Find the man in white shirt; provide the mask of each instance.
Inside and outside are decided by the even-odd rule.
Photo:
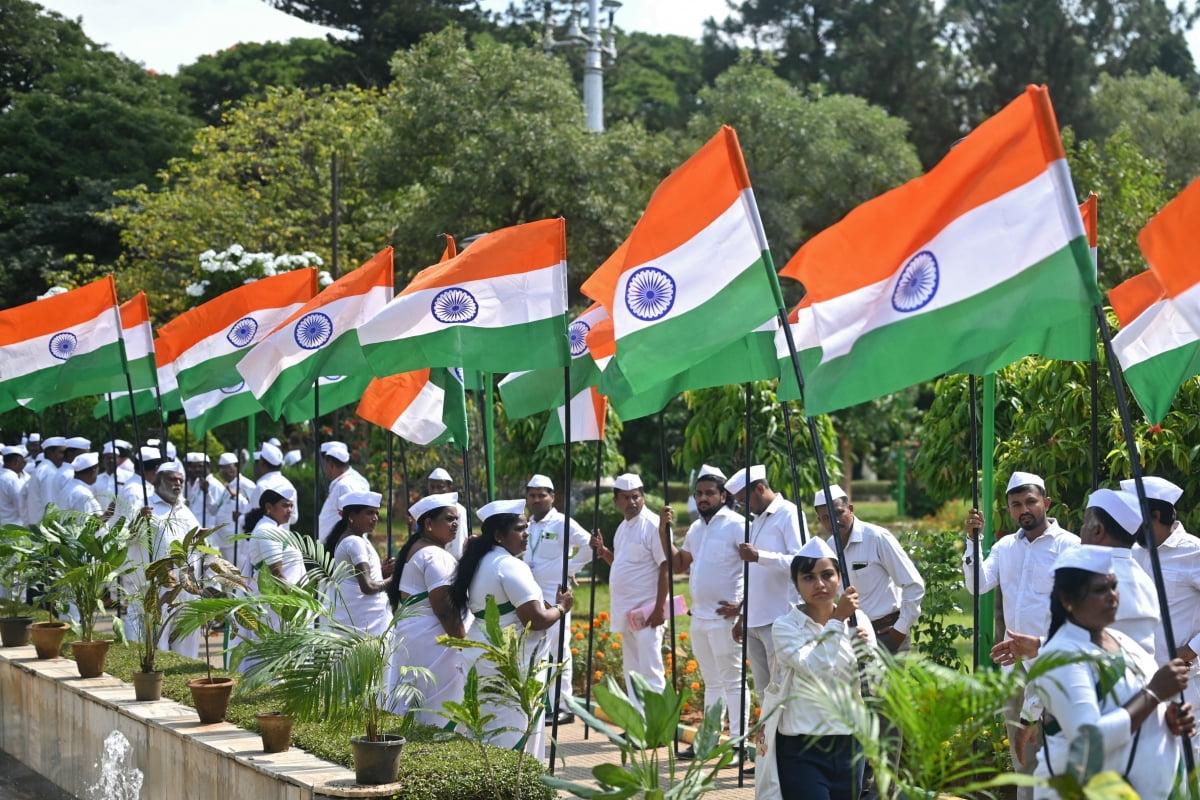
[[[251,501],[251,510],[259,507],[259,500],[263,492],[269,489],[273,490],[286,497],[296,498],[298,496],[294,485],[279,470],[283,460],[283,454],[279,447],[269,442],[263,442],[260,450],[254,453],[255,461],[256,486]],[[292,525],[298,521],[298,513],[294,505],[288,521],[283,527],[290,531]]]
[[[24,447],[17,445],[0,447],[0,453],[3,459],[3,466],[0,470],[0,525],[10,524],[19,525],[26,525],[25,490],[30,477],[24,471],[26,460],[26,451]]]
[[[790,575],[790,564],[808,538],[807,522],[795,504],[773,491],[768,482],[764,465],[750,466],[748,483],[745,468],[735,473],[726,484],[726,489],[754,515],[750,533],[751,543],[738,545],[742,560],[749,561],[749,581],[752,591],[743,613],[737,618],[733,628],[733,639],[740,643],[742,635],[748,635],[747,650],[756,689],[760,696],[771,681],[771,663],[774,650],[771,632],[774,621],[787,612],[800,600]]]
[[[63,510],[78,512],[107,518],[104,507],[96,497],[92,488],[98,476],[99,470],[99,455],[94,452],[85,452],[80,454],[72,461],[71,466],[73,476],[62,494],[62,506]]]
[[[545,475],[534,474],[526,484],[526,504],[528,512],[528,544],[523,556],[540,588],[547,603],[556,604],[561,582],[564,547],[568,549],[568,575],[573,583],[575,573],[591,560],[590,535],[574,519],[570,520],[568,537],[563,534],[564,514],[554,507],[555,495],[553,481]],[[572,692],[572,661],[569,650],[571,640],[567,637],[563,668],[559,678],[559,688],[548,687],[550,704],[556,697],[569,698]],[[556,658],[561,626],[569,633],[571,629],[571,619],[569,611],[560,621],[545,631],[552,657]],[[574,716],[560,704],[554,711],[560,725],[574,723]]]
[[[202,527],[210,527],[217,500],[223,489],[222,484],[209,473],[209,457],[201,452],[187,452],[185,458],[185,486],[184,497],[190,511]]]
[[[350,465],[350,456],[348,448],[344,442],[330,441],[321,444],[320,449],[322,456],[321,463],[324,474],[329,483],[328,494],[318,517],[318,533],[320,541],[324,542],[341,516],[339,512],[341,497],[346,494],[370,492],[369,481]]]
[[[84,437],[75,436],[67,438],[64,447],[64,461],[58,468],[55,484],[50,499],[62,508],[67,506],[67,495],[74,477],[73,461],[81,454],[90,450],[91,446],[90,440]]]
[[[23,443],[26,448],[26,466],[24,470],[28,476],[32,478],[35,469],[41,457],[42,449],[42,438],[40,433],[34,432],[28,434],[24,439]]]
[[[240,521],[251,509],[250,500],[255,488],[254,482],[238,473],[238,459],[234,453],[222,453],[218,459],[218,469],[222,487],[218,495],[210,524],[216,530],[207,540],[209,544],[219,549],[225,559],[231,563],[237,564],[234,556],[235,542],[230,540],[240,532]]]
[[[104,443],[101,452],[101,465],[102,469],[93,488],[98,499],[106,505],[116,499],[120,489],[132,476],[132,469],[123,465],[128,461],[128,455],[131,444],[122,440],[115,440]]]
[[[614,535],[612,550],[606,547],[598,531],[590,544],[611,567],[610,579],[611,632],[622,634],[627,693],[634,705],[639,707],[630,675],[636,672],[644,677],[652,690],[661,692],[666,685],[662,653],[662,642],[669,591],[669,568],[662,545],[664,531],[670,527],[667,514],[657,515],[645,508],[640,475],[627,473],[617,477],[614,483],[614,505],[625,516]],[[644,627],[635,628],[628,618],[630,611],[650,607]]]
[[[465,507],[460,503],[456,503],[460,522],[455,540],[449,544],[445,548],[456,560],[460,560],[464,551],[467,540],[470,534],[470,520]],[[428,495],[451,493],[456,491],[454,487],[454,479],[447,470],[441,467],[437,467],[427,476],[426,487]]]
[[[57,479],[57,472],[65,457],[66,438],[61,436],[50,436],[43,441],[43,459],[38,465],[27,487],[26,504],[26,511],[29,524],[37,524],[43,519],[46,505],[53,502]]]
[[[1047,516],[1051,501],[1042,478],[1034,473],[1016,471],[1011,476],[1006,488],[1006,502],[1009,514],[1020,530],[997,540],[979,567],[980,577],[979,593],[986,593],[999,585],[1002,594],[1004,619],[1007,630],[1039,638],[1047,636],[1050,618],[1050,596],[1053,583],[1053,564],[1062,551],[1079,543],[1079,537],[1061,528],[1054,519]],[[1036,764],[1037,736],[1025,737],[1019,719],[1025,693],[1019,692],[1006,702],[1006,722],[1015,769],[1023,774],[1032,774]],[[967,590],[975,593],[972,541],[982,532],[984,521],[979,509],[971,509],[966,522],[968,540],[963,559],[963,568]],[[1017,800],[1032,798],[1032,788],[1020,787]],[[1020,754],[1017,749],[1026,738],[1031,739]]]
[[[1192,666],[1184,699],[1195,708],[1200,708],[1200,681],[1198,677],[1197,656],[1200,651],[1200,539],[1189,533],[1177,517],[1176,505],[1184,490],[1162,477],[1148,476],[1142,479],[1147,497],[1175,642],[1177,655]],[[1133,550],[1133,557],[1148,575],[1154,577],[1144,530]],[[1160,661],[1166,660],[1169,649],[1165,641],[1156,641],[1156,649]],[[1121,490],[1136,495],[1136,488],[1132,479],[1121,481]],[[1200,743],[1193,736],[1192,743],[1197,762],[1200,762]]]
[[[118,491],[116,509],[113,518],[131,519],[149,505],[149,498],[154,492],[154,484],[158,468],[164,461],[158,448],[146,445],[139,448],[138,457],[133,464],[133,474]]]
[[[746,519],[730,508],[732,501],[726,489],[726,477],[719,468],[706,464],[699,469],[693,493],[700,517],[690,526],[681,549],[676,548],[671,540],[669,526],[664,533],[663,552],[669,552],[675,573],[689,572],[691,599],[691,638],[697,663],[705,684],[703,705],[706,714],[722,697],[725,701],[731,732],[736,735],[740,730],[734,721],[740,717],[748,721],[749,705],[741,691],[741,649],[730,634],[730,614],[736,615],[743,598],[743,564],[739,551],[746,535]],[[678,755],[685,759],[694,758],[694,749],[690,746]],[[669,506],[663,512],[669,523],[674,519]]]

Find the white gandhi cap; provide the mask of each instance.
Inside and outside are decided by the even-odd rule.
[[[521,514],[525,512],[526,503],[524,499],[519,500],[498,500],[490,503],[477,510],[477,516],[481,521],[485,521],[492,516],[499,514]]]
[[[1006,492],[1010,492],[1022,486],[1031,485],[1039,487],[1044,493],[1046,488],[1043,478],[1033,473],[1018,471],[1012,473],[1007,485]]]
[[[1112,573],[1112,548],[1093,545],[1075,545],[1067,548],[1060,552],[1053,565],[1053,571],[1064,568],[1080,569],[1102,575],[1106,575]]]
[[[1089,496],[1086,508],[1098,507],[1109,513],[1125,532],[1132,534],[1136,533],[1141,526],[1143,521],[1137,496],[1128,492],[1105,489],[1098,489]]]
[[[830,485],[830,496],[833,501],[846,498],[847,496],[843,489],[837,484]],[[814,504],[815,507],[821,507],[826,505],[825,494],[823,490],[819,490],[815,493]]]
[[[527,483],[527,488],[541,488],[553,492],[554,490],[554,485],[551,479],[547,476],[540,474],[534,474]]]
[[[1174,506],[1183,493],[1183,489],[1171,482],[1163,478],[1155,476],[1145,476],[1142,480],[1146,496],[1150,499],[1154,499],[1166,502]],[[1136,495],[1136,488],[1134,479],[1128,479],[1120,481],[1120,486],[1122,491]]]
[[[618,476],[614,481],[614,489],[621,491],[630,491],[643,488],[643,483],[639,475],[631,473],[626,473]]]

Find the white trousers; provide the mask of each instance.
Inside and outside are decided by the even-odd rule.
[[[748,720],[749,705],[747,697],[741,692],[741,645],[734,641],[731,634],[731,623],[724,619],[711,620],[693,618],[691,624],[691,637],[698,666],[705,683],[703,703],[706,713],[722,697],[725,701],[727,713],[721,721],[722,725],[729,720],[731,733],[737,734],[740,730],[735,721],[741,717]]]
[[[643,676],[653,691],[660,692],[666,687],[666,682],[662,652],[664,626],[642,628],[638,631],[622,631],[623,661],[626,678],[626,689],[632,703],[641,711],[642,706],[635,696],[631,674],[637,673]]]
[[[546,630],[546,641],[548,645],[548,651],[547,658],[552,662],[558,662],[558,646],[560,631],[565,624],[567,633],[564,640],[563,667],[559,677],[557,690],[552,683],[547,686],[547,708],[551,709],[555,702],[556,697],[561,697],[560,704],[554,711],[570,709],[565,699],[573,695],[572,681],[573,675],[571,649],[574,643],[571,637],[571,616],[569,612],[564,618]]]
[[[772,625],[766,625],[749,628],[746,632],[747,639],[747,651],[754,682],[755,691],[761,699],[771,679],[771,665],[774,652],[772,632]]]

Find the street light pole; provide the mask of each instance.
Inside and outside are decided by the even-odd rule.
[[[552,16],[552,3],[548,0],[544,4],[544,48],[547,55],[557,48],[582,45],[586,47],[583,76],[583,94],[587,128],[592,132],[604,132],[603,95],[603,77],[605,55],[610,62],[616,58],[614,19],[615,12],[623,4],[617,0],[573,0],[564,39],[555,40]],[[608,24],[605,30],[601,30],[599,19],[601,6],[608,11]],[[581,22],[585,1],[588,7],[587,28],[581,28]]]

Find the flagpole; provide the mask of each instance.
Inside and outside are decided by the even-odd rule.
[[[785,433],[787,440],[788,453],[791,476],[791,481],[794,499],[798,504],[801,500],[800,493],[797,460],[794,446],[790,407],[788,401],[781,401],[781,405],[785,424]],[[800,535],[802,545],[806,543],[805,526],[800,525]]]
[[[988,553],[994,543],[993,515],[995,507],[995,432],[996,378],[995,373],[988,373],[983,378],[983,411],[981,453],[982,468],[981,497],[984,525],[982,533],[982,546]],[[989,653],[994,640],[994,626],[995,596],[993,592],[980,599],[980,615],[985,620],[992,620],[990,624],[980,630],[981,653]]]
[[[394,434],[388,429],[385,433],[387,437],[387,456],[388,460],[387,477],[387,498],[388,516],[386,530],[386,543],[385,556],[390,558],[392,554],[393,534],[394,501],[393,489],[394,485],[393,465],[394,455]]]
[[[972,508],[979,509],[980,488],[978,467],[979,451],[978,417],[977,410],[978,401],[976,376],[971,373],[968,377],[969,394],[970,460],[972,480]],[[973,608],[972,671],[977,673],[980,663],[980,593],[978,588],[980,584],[980,531],[976,531],[972,541],[972,559],[973,585],[976,589],[972,593]]]
[[[1145,546],[1149,554],[1164,634],[1168,651],[1168,658],[1172,660],[1178,656],[1160,559],[1157,539],[1153,531],[1152,519],[1144,486],[1142,467],[1123,385],[1118,369],[1107,318],[1103,306],[1097,303],[1094,308],[1099,325],[1117,405],[1130,462],[1130,470],[1134,481],[1143,520],[1144,529],[1147,533]],[[1191,742],[1186,734],[1181,734],[1182,747],[1187,774],[1190,778],[1195,766]]]
[[[313,521],[314,529],[311,533],[313,539],[319,541],[320,533],[318,529],[321,505],[321,462],[319,421],[320,417],[319,398],[319,376],[314,379],[313,385],[314,413],[312,421],[312,432],[314,451],[314,517]]]
[[[668,589],[666,601],[668,606],[672,688],[675,692],[679,691],[676,637],[676,622],[674,604],[674,572],[672,552],[674,540],[674,531],[669,529],[666,533],[670,547],[666,548],[668,572]],[[669,465],[665,437],[664,407],[658,414],[663,497],[664,507],[669,505]],[[679,752],[679,743],[678,724],[674,728],[673,744],[675,755]]]
[[[467,529],[468,538],[473,534],[472,528],[471,515],[472,510],[471,497],[471,484],[470,471],[469,448],[464,446],[461,451],[461,455],[463,467],[463,482],[464,496],[465,502],[463,505],[466,511],[467,519],[465,522]],[[460,521],[460,527],[464,522]]]
[[[745,752],[746,723],[748,714],[747,703],[747,683],[749,599],[750,590],[749,569],[749,561],[742,560],[743,595],[742,602],[742,625],[739,694],[739,733],[740,749]],[[751,479],[750,474],[753,459],[752,454],[752,384],[748,381],[744,386],[745,408],[744,430],[745,434],[745,448],[744,455],[746,510],[744,516],[744,543],[749,545],[751,541],[749,500]],[[745,758],[741,755],[738,759],[738,788],[744,787],[745,769]],[[731,732],[733,727],[731,718],[730,723]]]
[[[481,406],[484,440],[485,464],[485,471],[487,487],[487,496],[489,503],[495,499],[494,432],[493,379],[492,373],[486,372],[480,372],[482,401]]]
[[[404,497],[405,525],[407,534],[406,539],[411,537],[413,533],[409,520],[407,512],[408,505],[411,501],[411,493],[407,460],[406,442],[402,437],[398,437],[400,445],[402,476],[404,491]],[[460,520],[460,526],[467,523]]]
[[[113,311],[116,318],[116,323],[120,344],[119,349],[121,357],[121,362],[127,389],[130,398],[135,440],[139,442],[139,449],[141,440],[137,417],[136,408],[133,404],[133,391],[131,375],[129,369],[122,324],[120,314],[119,307],[116,302],[116,297],[114,291],[113,302]],[[149,507],[148,495],[149,491],[143,474],[142,488],[144,507]],[[161,443],[164,449],[163,455],[165,455],[165,448],[166,442],[165,437]]]
[[[204,474],[201,482],[202,496],[202,507],[201,526],[207,529],[207,517],[208,499],[209,481],[210,477],[209,466],[209,454],[207,432],[204,434],[203,455]]]
[[[588,628],[588,641],[586,663],[585,690],[585,708],[591,713],[592,667],[595,627],[591,622],[595,615],[597,573],[599,561],[598,549],[594,547],[590,573],[591,577]],[[592,528],[593,534],[600,534],[600,503],[602,458],[604,442],[602,438],[597,440],[593,523]],[[584,725],[583,737],[587,741],[590,726]]]
[[[571,400],[570,393],[571,385],[570,366],[569,362],[563,369],[564,388],[567,400],[564,409],[564,482],[563,493],[564,517],[562,530],[559,534],[562,548],[560,591],[566,591],[570,581],[569,570],[571,510],[572,463],[571,440]],[[553,702],[549,710],[553,715],[549,757],[550,773],[554,775],[558,731],[559,725],[558,720],[562,691],[561,674],[554,682]],[[558,664],[564,663],[567,626],[564,613],[560,619],[556,654]],[[489,374],[485,380],[485,386],[488,393],[487,404],[491,407],[491,382]],[[493,490],[491,472],[489,464],[488,478],[489,482],[489,492]],[[490,414],[484,417],[486,422]]]
[[[1099,433],[1099,403],[1098,364],[1097,357],[1093,353],[1093,357],[1089,364],[1091,401],[1091,458],[1092,478],[1091,487],[1093,491],[1099,488],[1100,476]]]

